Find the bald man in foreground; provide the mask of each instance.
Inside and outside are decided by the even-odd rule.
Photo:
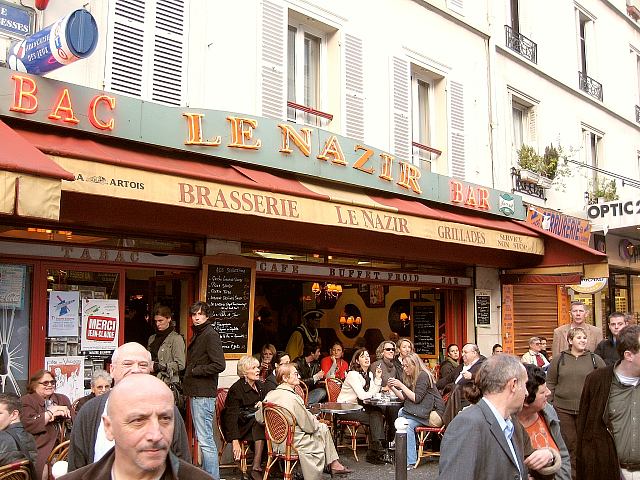
[[[97,462],[83,467],[60,478],[66,480],[210,480],[211,478],[206,472],[178,458],[170,450],[173,435],[175,414],[173,393],[160,379],[150,375],[132,375],[122,379],[111,392],[106,414],[102,417],[106,435],[109,440],[115,442],[115,446]]]

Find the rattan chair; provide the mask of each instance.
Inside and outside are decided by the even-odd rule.
[[[263,413],[268,452],[268,457],[264,475],[264,480],[268,479],[271,468],[276,461],[282,461],[284,464],[283,472],[284,480],[291,480],[293,477],[293,471],[299,459],[297,451],[294,445],[294,438],[296,426],[296,422],[295,418],[291,412],[285,408],[272,403],[263,403]]]
[[[66,440],[67,441],[62,442],[55,446],[47,458],[47,463],[50,469],[53,464],[58,461],[66,461],[68,456],[69,451],[70,441]]]
[[[365,438],[367,438],[366,425],[356,420],[351,420],[341,419],[339,415],[336,424],[339,429],[343,427],[346,429],[350,442],[350,446],[336,445],[337,448],[348,448],[353,452],[355,460],[359,461],[357,454],[357,447],[360,445],[368,445],[368,443],[362,444],[357,443],[359,430],[363,429]],[[342,383],[339,379],[333,378],[326,378],[326,387],[328,399],[329,402],[336,402],[342,387]]]
[[[225,407],[227,395],[228,395],[228,388],[220,388],[217,390],[216,403],[216,422],[221,443],[221,447],[218,452],[220,468],[229,468],[238,466],[235,463],[231,464],[221,464],[221,458],[226,447],[229,443],[225,438],[222,427],[221,420],[221,414]],[[248,468],[247,461],[247,453],[249,449],[249,441],[241,441],[241,453],[239,467],[241,474],[241,479],[246,478]]]
[[[295,392],[302,398],[305,405],[309,404],[308,403],[308,387],[304,382],[300,382],[299,384],[294,387]]]
[[[422,458],[440,457],[440,452],[435,450],[425,450],[425,444],[428,439],[436,436],[441,439],[444,436],[445,426],[439,427],[419,426],[415,428],[418,439],[418,453],[415,468],[417,468]]]
[[[25,460],[17,462],[0,467],[0,480],[32,480],[31,477],[29,467],[29,460]]]

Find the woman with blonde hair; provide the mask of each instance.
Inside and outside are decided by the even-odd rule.
[[[440,427],[443,423],[442,418],[444,414],[444,402],[436,386],[435,378],[417,354],[411,353],[402,359],[403,375],[402,382],[398,379],[390,379],[389,383],[391,390],[395,395],[404,400],[404,405],[401,409],[398,416],[407,419],[408,423],[407,434],[407,468],[413,468],[417,460],[415,428],[422,425],[427,426]]]
[[[234,459],[239,460],[242,452],[241,441],[254,441],[254,455],[251,474],[251,479],[258,480],[262,478],[261,459],[265,441],[264,427],[256,421],[256,412],[264,397],[263,384],[259,379],[259,361],[253,356],[245,355],[238,360],[237,371],[239,378],[229,389],[224,409],[221,414],[221,422],[225,438],[232,441]]]

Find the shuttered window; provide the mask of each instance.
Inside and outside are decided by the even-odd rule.
[[[345,96],[344,102],[345,108],[345,132],[346,136],[364,142],[364,86],[363,63],[363,43],[361,39],[349,34],[345,34],[344,40],[345,90],[344,88]]]
[[[447,5],[449,9],[461,15],[465,14],[464,13],[464,0],[447,0]]]
[[[107,48],[108,58],[105,88],[111,91],[130,95],[170,105],[184,105],[184,96],[185,60],[184,47],[187,36],[187,25],[186,16],[188,0],[158,0],[154,1],[134,0],[115,0],[109,26],[108,44]]]
[[[465,138],[464,131],[465,127],[464,90],[462,84],[451,80],[449,87],[450,101],[450,126],[451,148],[451,172],[452,176],[464,180],[466,175],[465,166]]]
[[[553,331],[558,325],[557,285],[530,285],[522,284],[513,286],[514,300],[514,323],[515,345],[515,354],[521,357],[528,349],[528,340],[534,336],[543,336],[548,339],[547,348],[550,353],[553,336]]]
[[[264,0],[262,9],[261,58],[261,81],[262,115],[269,118],[284,119],[286,111],[285,80],[287,19],[285,7],[270,1]]]
[[[393,154],[400,160],[409,161],[411,157],[410,94],[410,64],[407,60],[394,56],[391,60],[392,87],[391,104],[392,111],[391,124],[391,149]]]

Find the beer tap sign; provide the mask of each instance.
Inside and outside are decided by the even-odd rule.
[[[42,75],[61,67],[87,57],[92,54],[97,45],[98,37],[98,31],[97,24],[91,13],[83,9],[78,9],[25,39],[11,45],[8,57],[8,64],[11,69],[37,75]]]

